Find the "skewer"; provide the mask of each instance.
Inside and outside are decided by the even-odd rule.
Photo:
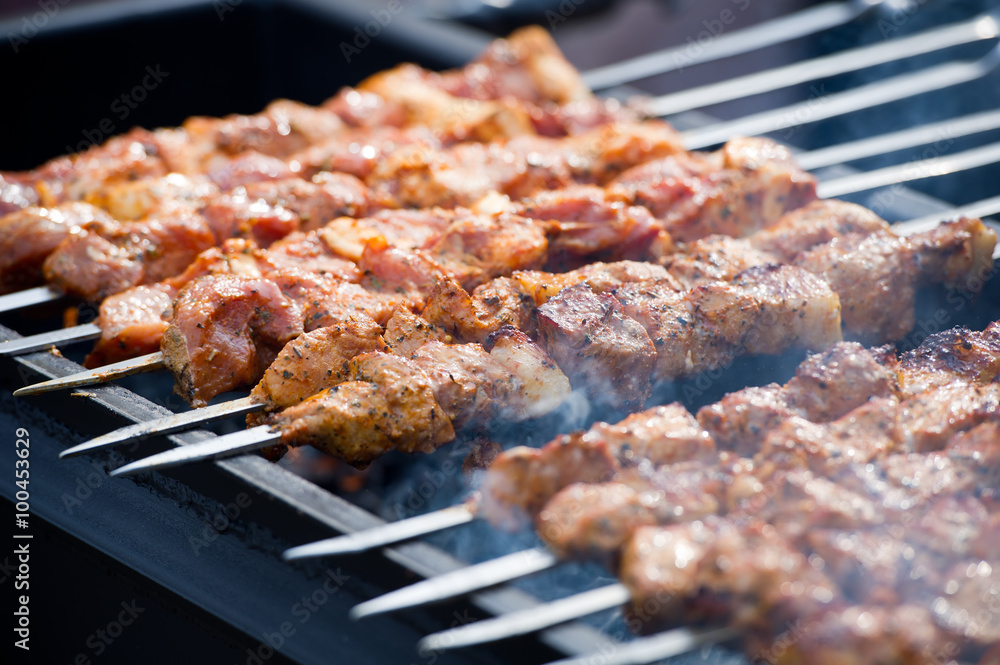
[[[316,557],[332,554],[341,554],[364,551],[397,541],[397,536],[402,535],[402,539],[407,539],[406,529],[410,529],[415,537],[423,535],[427,529],[441,530],[467,523],[475,519],[475,510],[473,506],[466,503],[425,514],[409,519],[401,530],[390,534],[386,541],[382,537],[385,532],[377,528],[357,532],[351,535],[356,537],[348,540],[334,538],[315,542],[286,550],[282,556],[286,560]],[[137,462],[117,470],[113,475],[139,463]],[[140,462],[144,462],[158,456],[155,455]],[[189,446],[178,450],[188,450]],[[259,427],[248,431],[263,429]],[[161,467],[154,464],[153,468]],[[176,452],[172,450],[165,452]]]
[[[139,373],[164,367],[162,352],[156,352],[150,354],[112,364],[106,366],[27,386],[14,391],[14,396],[25,396],[38,394],[54,390],[80,387],[102,383]]]
[[[250,429],[176,448],[131,463],[109,472],[109,477],[121,476],[181,465],[187,462],[220,459],[261,449],[280,442],[280,435],[274,432],[267,426],[259,426]]]
[[[653,115],[665,116],[764,93],[879,65],[925,54],[968,43],[996,38],[1000,33],[1000,27],[992,15],[985,15],[972,20],[932,29],[907,37],[852,49],[828,55],[655,98],[648,103]]]
[[[804,125],[957,85],[978,79],[993,71],[1000,63],[1000,45],[993,47],[986,55],[977,60],[946,64],[884,79],[840,93],[832,94],[716,124],[684,133],[683,140],[686,150],[704,149],[721,143],[736,135],[756,136]]]
[[[664,74],[687,67],[739,55],[821,32],[847,23],[873,9],[885,4],[886,0],[852,0],[848,2],[829,2],[750,27],[720,35],[696,54],[691,55],[687,44],[654,52],[591,70],[582,74],[585,82],[594,90],[607,89],[655,75]]]
[[[129,425],[65,450],[58,454],[60,458],[73,457],[93,450],[115,446],[125,442],[138,441],[154,436],[161,436],[218,420],[234,416],[252,413],[263,409],[265,404],[253,401],[249,396],[220,404],[210,405],[199,409],[171,415],[164,418]]]
[[[99,338],[102,330],[95,324],[89,323],[7,341],[0,343],[0,356],[22,354],[41,350],[53,346],[60,346]]]
[[[426,636],[417,644],[420,651],[441,651],[487,643],[534,632],[605,610],[616,609],[630,600],[631,594],[625,586],[618,582],[531,608],[506,614],[493,618],[463,625]],[[686,633],[691,632],[686,629],[680,629]]]
[[[48,286],[40,286],[0,296],[0,312],[10,311],[55,301],[63,297],[64,294]]]
[[[534,548],[517,552],[478,564],[433,577],[383,595],[355,606],[350,612],[350,617],[355,620],[371,616],[422,605],[463,595],[546,570],[558,565],[562,562],[548,551]]]
[[[682,629],[664,632],[652,636],[640,638],[625,644],[617,645],[613,654],[592,653],[548,663],[547,665],[592,665],[596,662],[606,665],[644,665],[692,651],[701,646],[726,642],[740,634],[737,630],[730,628],[723,628],[713,630],[694,632]]]

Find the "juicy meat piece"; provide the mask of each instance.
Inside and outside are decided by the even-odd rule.
[[[647,254],[649,246],[662,232],[662,227],[646,208],[639,206],[629,206],[622,202],[607,200],[605,190],[595,186],[582,185],[553,191],[540,192],[514,207],[520,214],[545,223],[553,255],[557,257],[565,256],[569,258],[585,257],[600,252],[616,259],[643,259]]]
[[[347,379],[347,364],[355,356],[385,348],[380,326],[372,319],[361,313],[356,313],[338,323],[303,334],[288,342],[280,351],[251,392],[251,397],[255,402],[267,404],[266,413],[278,411],[299,403],[307,398]],[[262,414],[253,414],[247,418],[250,424],[256,424],[262,420]]]
[[[717,482],[697,463],[689,469],[684,464],[653,474],[644,474],[633,469],[625,472],[610,483],[573,484],[554,495],[538,515],[536,522],[538,533],[552,551],[562,558],[585,558],[612,559],[634,530],[643,526],[695,520],[718,513],[719,505],[717,495],[720,489]]]
[[[317,143],[289,157],[288,161],[299,165],[300,173],[305,177],[349,175],[366,180],[379,164],[398,149],[415,146],[426,151],[442,150],[441,140],[425,127],[412,127],[401,129],[389,126],[375,126],[362,130],[358,130]]]
[[[29,184],[31,178],[30,174],[24,175],[0,172],[0,217],[37,204],[39,199],[37,190]]]
[[[134,221],[157,215],[181,205],[198,208],[219,197],[219,189],[206,177],[202,175],[185,176],[179,173],[170,173],[163,177],[149,178],[134,181],[112,182],[88,193],[86,201],[106,211],[114,218],[121,221]]]
[[[681,290],[681,285],[669,275],[665,269],[655,264],[625,260],[611,263],[596,262],[566,273],[557,273],[533,271],[522,271],[514,273],[511,277],[520,283],[524,291],[532,297],[537,305],[542,305],[564,288],[577,284],[586,284],[596,293],[605,293],[628,283],[651,281],[664,284],[677,291]]]
[[[215,130],[214,143],[218,149],[229,154],[236,154],[252,151],[275,157],[284,157],[326,138],[342,133],[344,129],[344,123],[334,112],[321,108],[311,107],[294,101],[281,99],[271,103],[260,113],[253,115],[233,115],[219,120],[208,118],[192,118],[186,125],[198,122],[207,122],[213,125]]]
[[[507,396],[502,408],[502,416],[509,420],[519,421],[542,416],[552,411],[567,399],[571,391],[569,380],[541,346],[535,343],[524,333],[509,325],[505,325],[489,335],[484,345],[492,358],[506,369],[518,382],[518,389]]]
[[[12,292],[41,284],[43,280],[42,266],[46,258],[66,239],[81,232],[84,226],[98,224],[110,226],[115,222],[107,213],[87,203],[71,202],[50,208],[26,207],[0,217],[0,293]]]
[[[400,127],[406,122],[405,111],[400,105],[395,104],[375,93],[356,89],[351,87],[344,87],[334,96],[322,103],[322,107],[332,111],[351,127],[373,128],[388,127]]]
[[[439,76],[442,87],[457,96],[479,99],[494,99],[509,97],[538,104],[552,103],[561,104],[591,99],[592,94],[580,75],[566,59],[550,35],[538,26],[518,29],[505,39],[493,40],[481,55],[463,68],[451,71]]]
[[[512,529],[522,526],[526,520],[531,520],[557,491],[574,483],[591,483],[609,481],[619,467],[614,455],[605,443],[584,441],[580,434],[559,436],[541,448],[515,447],[499,455],[484,475],[481,486],[480,514],[497,527]]]
[[[613,408],[633,410],[643,404],[650,394],[657,352],[644,328],[626,314],[617,298],[609,294],[595,294],[587,285],[575,285],[565,289],[538,309],[539,339],[559,366],[567,373],[573,386],[586,391],[590,399]]]
[[[140,222],[131,222],[104,228],[92,227],[68,238],[45,260],[43,268],[47,281],[66,292],[92,302],[99,302],[108,296],[134,286],[153,283],[181,273],[203,251],[214,246],[216,241],[203,218],[181,208],[174,213]]]
[[[230,190],[237,187],[267,181],[284,180],[297,176],[284,161],[253,151],[246,151],[234,157],[228,158],[218,157],[206,169],[206,173],[211,181],[222,190]]]
[[[508,325],[534,334],[537,330],[537,316],[535,304],[531,297],[525,293],[517,281],[506,278],[499,278],[478,286],[471,295],[452,279],[448,278],[436,284],[427,299],[423,311],[423,317],[461,340],[486,343],[490,334]]]
[[[449,344],[455,341],[447,331],[406,309],[401,307],[394,311],[386,324],[384,335],[385,344],[390,352],[401,357],[409,357],[426,343],[433,341],[441,341]]]
[[[930,335],[916,348],[901,355],[898,370],[901,391],[908,394],[916,394],[935,386],[939,386],[958,381],[988,382],[1000,375],[1000,324],[994,322],[984,331],[971,331],[963,327],[951,329]]]
[[[327,389],[278,414],[274,422],[281,430],[281,443],[290,446],[311,445],[363,469],[376,458],[392,450],[399,450],[405,453],[430,452],[455,438],[455,431],[434,396],[430,380],[422,370],[411,361],[384,353],[375,352],[361,355],[349,361],[347,374],[350,380]]]
[[[759,304],[759,319],[743,339],[743,352],[751,354],[778,354],[789,348],[824,348],[841,339],[841,303],[837,293],[820,279],[795,267],[770,265],[751,268],[737,275],[733,282],[734,286],[741,288]]]
[[[353,261],[359,261],[369,243],[381,244],[385,243],[401,250],[416,250],[435,243],[456,219],[456,212],[440,209],[423,210],[389,210],[379,211],[368,217],[358,218],[341,217],[333,220],[311,234],[334,254]]]
[[[101,303],[96,324],[101,328],[101,336],[84,363],[88,367],[99,367],[123,360],[159,351],[162,336],[169,324],[176,289],[169,285],[161,283],[148,286],[138,286],[108,297]]]
[[[375,320],[380,326],[385,324],[396,309],[406,303],[406,299],[399,294],[381,293],[364,288],[360,285],[321,275],[285,271],[273,277],[284,293],[301,307],[304,330],[309,331],[337,324],[349,316],[362,315]]]
[[[900,417],[906,425],[906,447],[917,452],[926,452],[943,448],[951,436],[975,426],[987,420],[995,420],[1000,414],[1000,382],[984,385],[972,385],[952,384],[921,393],[904,401]]]
[[[894,526],[875,529],[837,529],[813,528],[804,534],[806,550],[822,557],[825,569],[838,583],[852,602],[896,605],[901,602],[899,587],[910,574],[912,566],[910,562],[914,557],[914,551],[911,545],[892,535]]]
[[[811,355],[797,367],[795,376],[785,385],[788,402],[810,421],[825,422],[837,419],[874,397],[888,397],[896,391],[895,357],[890,347],[867,349],[855,342],[839,342],[823,352]]]
[[[743,237],[774,223],[786,213],[809,203],[816,198],[814,176],[798,168],[789,150],[767,139],[740,138],[729,141],[719,153],[711,156],[690,156],[668,157],[660,163],[650,163],[625,172],[614,182],[616,195],[635,204],[647,206],[677,241],[689,241],[713,234]]]
[[[979,219],[962,218],[957,220],[946,222],[926,232],[915,234],[907,239],[920,271],[922,283],[943,283],[946,287],[963,289],[977,294],[994,271],[993,253],[997,242],[996,233]]]
[[[751,387],[727,394],[718,402],[701,408],[697,414],[698,421],[713,438],[720,448],[752,456],[758,451],[768,433],[790,419],[800,415],[799,411],[790,405],[786,388],[773,383],[762,387]]]
[[[701,284],[717,281],[732,281],[740,273],[750,268],[778,262],[775,257],[753,247],[747,240],[720,235],[712,235],[680,246],[676,252],[663,257],[662,262],[668,272],[688,288]]]
[[[871,211],[859,205],[835,199],[816,200],[785,214],[773,224],[753,234],[746,240],[757,250],[778,257],[782,263],[791,261],[800,253],[839,237],[852,234],[863,236],[890,230],[890,225]]]
[[[715,458],[715,444],[711,436],[681,404],[675,403],[664,406],[658,406],[629,416],[615,424],[600,422],[594,424],[583,436],[585,440],[605,443],[614,454],[624,461],[639,463],[646,460],[657,466],[692,460],[707,460]]]
[[[161,344],[165,363],[176,379],[175,390],[192,406],[202,406],[217,394],[258,381],[279,351],[288,341],[302,333],[302,314],[300,308],[283,294],[275,283],[269,280],[222,275],[202,278],[190,283],[178,295],[170,325],[164,333]]]
[[[242,187],[233,192],[216,198],[200,210],[200,214],[204,217],[217,241],[221,241],[227,238],[245,238],[253,240],[258,246],[266,248],[276,241],[299,229],[300,224],[298,218],[290,211],[282,207],[272,205],[261,199],[249,198]]]
[[[517,379],[478,344],[446,344],[435,340],[428,343],[409,356],[410,360],[425,373],[428,379],[433,393],[444,413],[457,431],[472,423],[479,426],[487,425],[496,418],[509,395],[519,390]]]
[[[398,294],[412,307],[418,307],[434,290],[439,283],[450,276],[446,270],[423,251],[417,250],[409,251],[373,242],[368,244],[358,263],[358,268],[363,272],[362,285],[376,292],[394,294]]]
[[[539,226],[524,218],[511,215],[502,214],[496,217],[476,216],[458,216],[427,249],[428,255],[440,265],[467,290],[471,290],[489,279],[509,274],[516,270],[527,270],[541,267],[547,254],[548,244],[544,231]]]

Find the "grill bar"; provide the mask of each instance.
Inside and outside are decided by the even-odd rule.
[[[61,329],[0,343],[0,355],[13,355],[38,351],[53,346],[60,346],[100,338],[101,330],[96,324],[83,324],[75,327]]]
[[[685,147],[692,150],[710,147],[721,143],[736,135],[756,136],[784,130],[916,96],[923,93],[941,90],[981,78],[995,69],[1000,62],[1000,45],[990,50],[988,54],[977,60],[942,65],[877,81],[845,92],[818,96],[813,99],[772,110],[762,112],[731,121],[714,124],[707,128],[688,131],[684,135]]]
[[[688,55],[688,45],[666,49],[595,69],[583,74],[585,82],[594,90],[607,89],[652,76],[679,70],[691,66],[743,54],[818,33],[847,23],[876,7],[884,5],[887,0],[852,0],[848,2],[829,2],[748,28],[717,36],[712,43],[695,55]]]
[[[740,632],[730,628],[723,628],[696,633],[688,631],[670,631],[639,639],[623,645],[615,645],[613,653],[608,654],[604,650],[577,657],[563,659],[549,663],[548,665],[592,665],[596,662],[606,665],[644,665],[692,651],[702,646],[726,642],[738,636]]]
[[[974,20],[931,30],[908,37],[869,46],[856,48],[829,55],[656,98],[649,103],[654,115],[666,116],[719,103],[740,99],[820,79],[921,55],[972,42],[996,38],[1000,32],[997,22],[992,16],[984,16]]]
[[[0,296],[0,312],[10,311],[55,301],[63,297],[62,293],[48,286],[40,286],[21,291]]]
[[[39,383],[24,387],[13,392],[16,397],[33,395],[59,389],[68,389],[110,382],[116,379],[164,367],[162,352],[156,352],[102,367]]]

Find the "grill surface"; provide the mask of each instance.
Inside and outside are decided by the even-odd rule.
[[[174,445],[163,440],[93,458],[57,460],[58,451],[119,425],[163,415],[167,410],[129,391],[128,387],[176,410],[180,401],[166,397],[170,383],[147,376],[89,390],[76,397],[57,393],[26,401],[9,397],[13,388],[74,371],[70,361],[43,353],[16,359],[5,359],[0,414],[4,436],[2,469],[14,469],[14,429],[26,427],[31,433],[32,611],[32,654],[47,662],[71,661],[79,654],[109,662],[175,662],[182,656],[201,662],[227,662],[476,663],[539,662],[600,650],[623,629],[606,616],[592,622],[608,631],[577,623],[495,646],[429,656],[416,655],[412,647],[423,634],[473,619],[538,603],[530,594],[508,587],[419,611],[348,624],[347,609],[388,589],[463,565],[445,550],[476,561],[522,547],[526,543],[493,538],[484,524],[472,525],[432,539],[440,547],[419,543],[350,558],[291,564],[279,561],[286,546],[377,524],[379,519],[356,505],[256,456],[123,480],[106,478],[105,470]],[[457,29],[419,26],[399,17],[348,67],[336,46],[370,18],[362,11],[324,7],[302,0],[286,7],[244,0],[220,15],[220,3],[181,3],[147,17],[111,20],[97,12],[63,13],[13,60],[11,89],[26,90],[33,103],[3,107],[4,127],[53,128],[51,132],[15,131],[5,151],[3,168],[28,168],[89,138],[108,114],[106,102],[132,87],[147,62],[170,72],[154,104],[141,105],[117,127],[175,125],[190,115],[255,111],[281,95],[316,103],[338,88],[405,59],[436,68],[458,64],[476,55],[486,39]],[[447,449],[427,459],[388,462],[383,468],[384,500],[356,496],[365,506],[390,512],[394,506],[421,512],[453,503],[463,484],[453,473],[423,502],[412,500],[405,479],[431,477],[450,453]],[[939,293],[927,295],[910,346],[934,329],[964,324],[977,329],[1000,316],[1000,289],[993,280],[976,307],[957,307]],[[800,357],[741,360],[690,408],[754,381],[783,380]],[[530,583],[541,596],[555,596],[608,582],[597,569],[573,566]],[[888,202],[877,193],[853,197],[891,219],[914,217],[946,206],[907,190]],[[0,339],[52,328],[60,313],[49,306],[0,317]],[[98,654],[91,638],[120,616],[120,603],[133,601],[148,612]],[[196,75],[206,61],[228,62],[233,75],[221,81]],[[41,78],[41,63],[66,62],[65,82]],[[0,480],[0,496],[12,503],[16,489],[12,478]],[[742,657],[715,648],[710,662],[742,662]],[[680,127],[701,125],[705,118],[693,112],[675,120]],[[657,396],[662,403],[683,396],[683,383]],[[170,436],[186,443],[209,437],[204,431]],[[66,99],[85,99],[67,124]],[[506,440],[522,442],[527,431],[505,431]],[[531,433],[534,443],[542,443],[555,428]],[[83,80],[87,92],[69,85]]]

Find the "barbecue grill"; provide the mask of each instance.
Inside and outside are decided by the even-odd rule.
[[[16,428],[30,432],[32,480],[30,494],[32,657],[70,662],[80,654],[95,660],[174,662],[182,656],[212,662],[537,662],[595,653],[619,658],[644,647],[654,650],[626,662],[648,662],[678,646],[655,636],[620,645],[626,637],[611,612],[475,649],[419,654],[414,646],[423,635],[485,617],[543,606],[543,602],[614,581],[599,569],[579,566],[401,614],[348,623],[349,608],[409,582],[463,568],[470,562],[520,550],[526,543],[494,536],[478,524],[371,554],[289,563],[279,556],[291,545],[373,528],[383,521],[375,512],[395,519],[453,504],[465,491],[460,472],[443,473],[443,462],[462,459],[446,448],[427,459],[387,461],[369,492],[351,493],[329,481],[317,483],[253,456],[143,475],[136,481],[107,478],[105,473],[129,460],[216,437],[204,429],[150,439],[132,447],[88,458],[57,460],[60,450],[121,425],[158,418],[179,407],[165,379],[150,375],[29,400],[10,397],[14,388],[80,371],[72,348],[65,354],[34,353],[5,360],[2,420],[10,440],[4,468],[14,470]],[[119,63],[121,39],[127,39],[134,62],[156,62],[168,46],[164,22],[189,35],[191,51],[175,55],[171,104],[140,106],[128,121],[150,126],[176,124],[187,115],[253,111],[281,95],[316,103],[338,87],[403,60],[440,68],[468,61],[484,46],[485,38],[461,28],[413,22],[401,14],[350,68],[302,66],[341,57],[335,47],[369,19],[365,12],[302,1],[280,6],[246,1],[235,4],[182,3],[134,17],[120,8],[58,15],[16,55],[12,88],[30,90],[38,103],[6,111],[11,126],[60,128],[45,138],[27,130],[12,137],[10,168],[28,168],[88,137],[75,127],[100,127],[104,116],[83,117],[66,128],[62,85],[38,86],[38,72],[22,64],[68,57],[70,77],[90,71],[108,71],[90,94],[108,100],[135,84]],[[976,330],[1000,316],[1000,293],[994,279],[973,308],[955,309],[934,292],[927,295],[917,320],[926,327],[943,308],[950,326],[964,324]],[[709,146],[736,132],[782,129],[782,115],[751,127],[744,118],[722,126],[671,99],[658,100],[661,112],[684,110],[671,119]],[[853,196],[890,220],[911,219],[950,208],[914,191],[892,188]],[[800,357],[742,360],[699,398],[704,402],[754,381],[782,380]],[[752,33],[760,39],[795,36],[796,26],[871,20],[866,2],[817,6],[806,19]],[[65,303],[48,302],[3,314],[3,339],[54,329]],[[220,84],[191,75],[208,58],[231,58],[249,38],[258,46],[248,73]],[[987,77],[994,64],[981,44],[968,67],[921,74],[900,88],[977,73]],[[805,159],[826,181],[851,174],[840,154],[811,152]],[[531,432],[515,427],[498,435],[507,442],[544,443],[562,424],[552,421]],[[722,646],[696,653],[721,664],[743,660]],[[121,603],[133,603],[150,613],[126,625]],[[809,146],[821,131],[796,130],[790,141]],[[0,485],[13,514],[17,488],[11,478]],[[720,49],[745,45],[748,36],[715,40]],[[986,20],[978,28],[984,41],[997,35]],[[978,118],[969,127],[996,127],[989,118]],[[876,156],[893,150],[881,144],[868,153]],[[749,80],[747,90],[760,90],[761,80]],[[969,84],[989,88],[985,77]],[[709,644],[729,635],[709,634]],[[225,422],[216,431],[239,427]],[[939,179],[954,184],[961,175]]]

